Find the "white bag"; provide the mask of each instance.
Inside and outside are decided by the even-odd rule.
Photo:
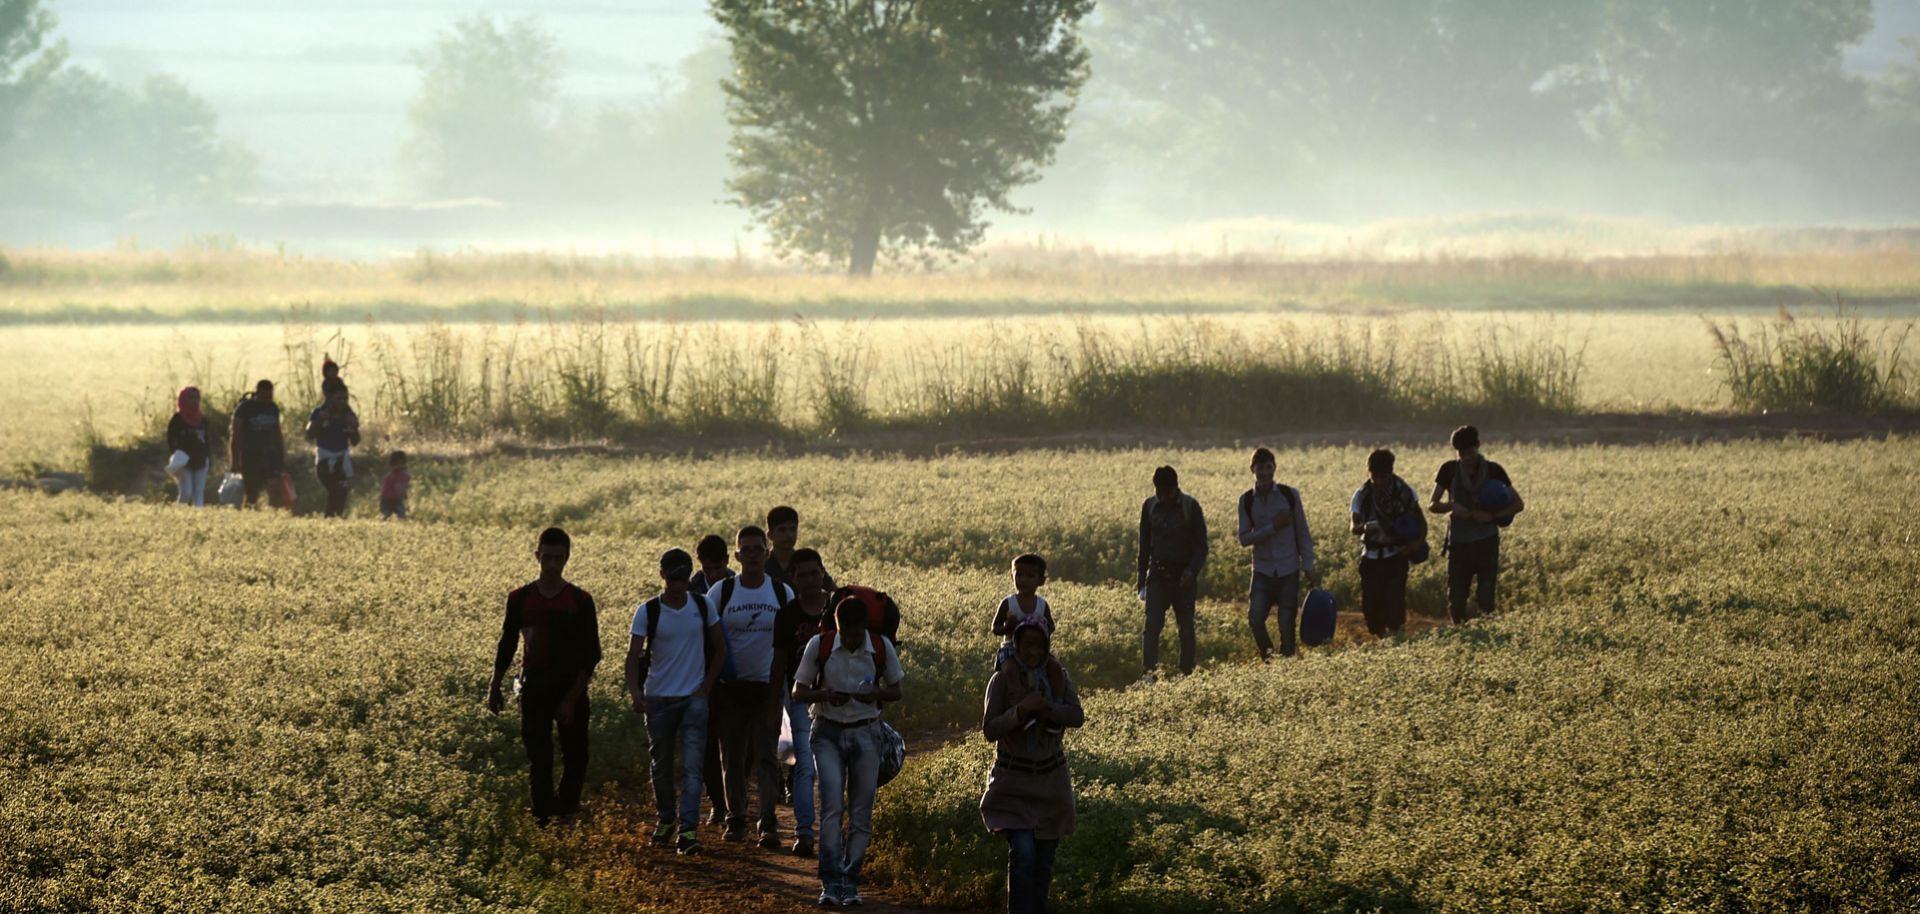
[[[189,462],[189,455],[183,450],[176,449],[172,453],[165,467],[165,472],[171,477],[178,478],[185,470]]]
[[[242,506],[245,492],[243,479],[239,474],[230,472],[223,477],[217,493],[219,503],[237,508]]]

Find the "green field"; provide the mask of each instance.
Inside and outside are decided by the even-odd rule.
[[[1920,568],[1920,524],[1855,478],[1899,482],[1920,471],[1913,443],[1676,445],[1621,448],[1498,447],[1490,452],[1512,470],[1530,505],[1510,536],[1502,618],[1386,644],[1358,644],[1350,621],[1335,646],[1271,668],[1249,663],[1238,550],[1219,539],[1201,614],[1202,674],[1142,692],[1118,689],[1137,675],[1139,608],[1129,589],[1132,526],[1152,465],[1171,460],[1214,514],[1246,483],[1242,450],[1041,452],[999,457],[486,460],[422,473],[416,523],[312,522],[64,496],[3,495],[1,619],[20,644],[13,688],[0,701],[0,907],[9,910],[612,910],[634,902],[608,893],[630,861],[609,852],[614,816],[558,842],[537,834],[520,811],[523,769],[514,725],[479,708],[503,592],[530,575],[531,535],[554,520],[577,531],[572,576],[600,598],[603,642],[617,659],[631,605],[646,596],[659,549],[757,518],[767,504],[791,500],[836,572],[893,590],[907,610],[908,700],[896,709],[910,730],[974,724],[991,640],[984,631],[1011,555],[1033,547],[1054,557],[1062,658],[1091,692],[1088,727],[1069,742],[1082,794],[1082,831],[1064,846],[1059,887],[1070,910],[1895,910],[1920,887],[1917,619],[1906,593]],[[997,858],[972,809],[984,780],[985,744],[972,741],[917,763],[883,794],[877,866],[903,890],[934,900],[992,905]],[[1365,449],[1286,450],[1280,475],[1304,488],[1332,586],[1349,600],[1356,585],[1349,541],[1335,530]],[[590,803],[604,808],[644,781],[644,736],[607,667],[597,679]],[[1416,611],[1439,606],[1436,564],[1415,575]],[[1405,475],[1419,483],[1442,455],[1430,448],[1404,450]]]

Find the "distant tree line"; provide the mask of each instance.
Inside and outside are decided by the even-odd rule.
[[[563,97],[564,58],[537,20],[460,19],[413,56],[422,76],[400,157],[424,196],[670,211],[726,201],[745,209],[780,250],[866,273],[878,262],[955,255],[980,242],[992,216],[1034,204],[1054,218],[1086,210],[1103,195],[1128,195],[1139,210],[1165,220],[1310,213],[1371,193],[1388,207],[1410,194],[1524,201],[1538,188],[1592,185],[1598,194],[1655,175],[1654,195],[1705,175],[1763,199],[1788,175],[1810,199],[1855,200],[1907,212],[1920,198],[1911,163],[1920,158],[1920,43],[1905,63],[1869,80],[1845,71],[1842,56],[1873,28],[1872,0],[1740,0],[1679,4],[1650,0],[1543,4],[1526,0],[1098,0],[1032,0],[708,0],[725,42],[692,53],[650,99],[585,109]],[[42,0],[0,0],[0,204],[108,209],[232,196],[253,180],[252,157],[220,134],[212,111],[183,85],[163,75],[129,89],[67,63]]]

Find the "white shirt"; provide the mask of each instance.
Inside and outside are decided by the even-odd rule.
[[[795,683],[811,687],[819,680],[821,686],[832,691],[860,693],[901,682],[905,676],[894,646],[883,637],[878,638],[884,656],[876,658],[870,633],[855,644],[836,635],[833,651],[826,661],[825,676],[821,677],[820,654],[822,635],[812,637],[803,650],[795,675]],[[826,720],[842,723],[852,723],[874,718],[880,714],[879,706],[855,700],[836,706],[826,700],[813,704],[811,713],[814,720]]]
[[[772,664],[774,625],[776,614],[784,598],[791,598],[792,591],[769,576],[757,587],[747,588],[737,577],[716,583],[706,593],[707,600],[719,617],[728,648],[733,678],[744,681],[768,682]],[[732,583],[732,593],[727,606],[720,605],[721,592]]]
[[[683,698],[696,693],[706,677],[705,652],[705,628],[713,622],[710,612],[704,609],[696,595],[688,594],[680,608],[669,606],[662,598],[653,642],[647,644],[650,657],[648,671],[642,689],[643,696],[653,698]],[[642,603],[636,610],[631,626],[632,636],[646,638],[648,626],[646,604]]]
[[[1007,596],[1003,601],[1008,607],[1008,632],[1003,638],[1004,642],[1011,643],[1013,629],[1023,622],[1029,620],[1038,622],[1045,626],[1050,636],[1053,630],[1048,614],[1049,605],[1043,596],[1035,594],[1035,610],[1030,614],[1022,610],[1019,596],[1016,592]]]

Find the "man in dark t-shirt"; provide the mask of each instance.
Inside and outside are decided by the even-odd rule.
[[[774,622],[774,675],[770,680],[781,689],[790,728],[795,762],[792,777],[792,803],[797,836],[790,850],[796,857],[811,858],[815,855],[815,765],[810,744],[811,730],[810,706],[791,698],[795,670],[806,644],[821,632],[828,609],[827,577],[821,556],[812,548],[799,548],[792,553],[789,563],[796,595],[779,609]]]
[[[1494,610],[1499,561],[1500,522],[1524,510],[1524,503],[1504,468],[1480,455],[1480,435],[1473,425],[1456,428],[1450,439],[1459,459],[1446,461],[1437,472],[1429,512],[1450,516],[1448,542],[1449,616],[1457,624],[1476,616],[1466,603],[1477,579],[1476,601],[1479,615],[1490,615]],[[1498,503],[1498,495],[1504,490],[1505,504]]]
[[[535,555],[540,565],[540,577],[510,593],[487,699],[488,710],[498,715],[504,708],[503,680],[522,641],[521,735],[529,760],[533,814],[543,827],[555,816],[563,826],[574,823],[584,786],[588,752],[588,682],[601,657],[595,605],[590,595],[561,576],[570,556],[570,538],[561,528],[551,527],[541,533]],[[564,768],[557,792],[552,784],[553,739],[557,723]]]
[[[279,408],[274,401],[274,384],[269,380],[263,379],[257,382],[254,392],[244,398],[232,414],[229,433],[229,470],[242,474],[245,494],[243,506],[250,507],[257,505],[262,494],[266,495],[270,505],[289,508],[279,490],[279,480],[284,469],[285,443]]]

